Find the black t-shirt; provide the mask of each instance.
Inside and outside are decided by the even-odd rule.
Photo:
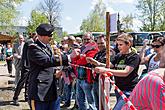
[[[124,77],[122,77],[114,76],[116,85],[118,86],[120,90],[124,91],[124,90],[128,91],[132,91],[134,87],[135,87],[138,82],[138,71],[140,62],[140,58],[139,55],[133,52],[131,52],[131,53],[123,55],[119,53],[120,54],[117,54],[111,62],[115,67],[114,68],[114,69],[119,70],[124,70],[126,66],[130,66],[134,68],[134,69],[128,76]]]
[[[98,52],[94,57],[94,59],[98,61],[98,62],[105,63],[106,63],[106,49],[102,49],[104,50]],[[97,81],[98,83],[99,75],[100,74],[96,74],[95,79],[94,77],[94,81]],[[95,67],[94,64],[93,67]]]

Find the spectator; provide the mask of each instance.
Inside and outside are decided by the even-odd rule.
[[[20,78],[21,72],[21,62],[22,54],[23,50],[22,52],[24,44],[24,39],[23,34],[22,36],[20,33],[18,42],[13,45],[13,55],[14,59],[15,73],[15,85],[17,85]]]
[[[10,76],[11,78],[12,76],[12,66],[13,56],[12,51],[13,51],[10,43],[7,44],[6,53],[6,59],[8,72]]]
[[[90,63],[92,67],[100,66],[104,66],[105,68],[106,58],[106,43],[104,37],[104,35],[100,35],[97,39],[97,43],[99,50],[99,52],[93,57],[95,58],[87,57],[86,59],[88,63]],[[98,110],[99,110],[99,84],[98,79],[99,81],[98,77],[99,79],[99,75],[97,72],[92,76],[96,76],[94,77],[93,90],[95,102],[97,109]],[[102,64],[104,65],[101,65]]]
[[[82,43],[82,39],[80,37],[76,37],[76,41],[81,47]]]
[[[146,66],[147,70],[145,72],[144,70],[140,78],[140,80],[143,76],[147,75],[145,74],[153,70],[158,68],[159,66],[161,54],[162,49],[165,43],[165,38],[161,37],[157,37],[159,38],[156,38],[153,40],[151,45],[154,50],[155,53],[149,55],[145,57],[144,56],[144,52],[143,48],[141,53],[140,53],[142,61],[141,60],[141,64],[146,64]]]
[[[135,106],[137,110],[145,110],[143,109],[152,110],[164,110],[165,108],[165,59],[165,45],[161,54],[161,58],[159,67],[161,68],[148,72],[150,73],[140,81],[136,86],[131,94],[129,98],[134,106]],[[122,110],[130,110],[130,109],[126,103],[122,108]]]
[[[77,70],[78,71],[77,78],[76,92],[77,98],[79,109],[80,110],[87,110],[86,99],[89,106],[89,110],[95,110],[97,109],[94,102],[93,92],[92,91],[93,87],[92,75],[91,71],[87,69],[81,68],[83,67],[78,67]],[[87,33],[85,33],[83,37],[83,45],[80,50],[78,49],[73,50],[73,53],[75,53],[75,58],[73,59],[73,63],[78,65],[88,67],[88,66],[87,62],[86,57],[92,57],[92,59],[97,52],[98,52],[98,48],[96,43],[92,40],[94,39],[91,32],[90,34],[89,32]]]
[[[115,84],[119,87],[119,89],[123,91],[124,94],[128,97],[135,86],[138,82],[138,74],[137,74],[140,62],[140,58],[136,52],[131,51],[131,43],[128,34],[121,34],[121,35],[117,37],[117,42],[120,53],[115,56],[111,63],[110,67],[115,69],[108,69],[104,67],[96,67],[96,69],[95,70],[99,72],[107,72],[105,71],[111,72],[114,76],[115,80]],[[117,102],[114,108],[114,110],[121,110],[121,108],[124,104],[124,101],[117,91],[115,91],[116,96],[117,100]]]
[[[0,61],[4,61],[2,59],[2,44],[0,44]]]
[[[27,81],[29,76],[28,71],[29,73],[29,65],[30,67],[29,62],[27,52],[29,45],[30,45],[35,42],[37,35],[36,37],[36,33],[34,33],[30,35],[30,39],[27,40],[24,45],[23,50],[21,62],[21,76],[20,80],[19,80],[15,90],[13,98],[13,102],[10,104],[14,105],[19,106],[18,99],[18,97],[20,93],[22,88],[23,88],[23,87],[25,83],[25,98],[26,102],[28,100],[27,91],[27,87],[28,83]]]

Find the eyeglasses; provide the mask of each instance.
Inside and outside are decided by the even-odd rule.
[[[89,41],[91,39],[82,39],[85,41]]]
[[[151,48],[159,48],[163,45],[153,45],[154,44],[150,45],[153,47]]]
[[[103,42],[99,43],[96,44],[101,45],[105,43]]]

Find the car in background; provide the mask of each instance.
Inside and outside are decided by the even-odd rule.
[[[130,36],[131,34],[133,38],[133,47],[135,47],[136,48],[138,52],[140,52],[143,45],[143,41],[146,39],[148,39],[148,44],[146,45],[151,45],[153,39],[157,38],[158,37],[163,37],[162,33],[158,32],[129,32]]]
[[[161,31],[160,33],[165,37],[165,31]]]
[[[149,40],[149,44],[151,44],[152,40],[158,37],[163,37],[162,33],[158,32],[129,32],[130,36],[131,34],[134,40],[134,46],[143,46],[143,42],[146,38],[147,39]]]

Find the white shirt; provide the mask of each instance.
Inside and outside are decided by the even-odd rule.
[[[154,61],[154,59],[156,55],[154,55],[151,59],[148,66],[148,72],[156,69],[159,68],[160,60],[158,61]]]

